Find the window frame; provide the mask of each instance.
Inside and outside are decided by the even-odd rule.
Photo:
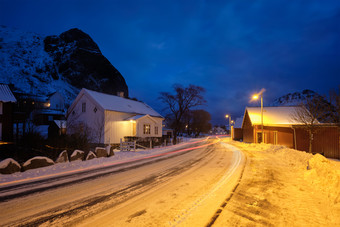
[[[83,102],[82,105],[82,113],[86,113],[86,102]]]
[[[151,133],[151,125],[149,124],[143,124],[143,134],[146,135],[150,135]]]

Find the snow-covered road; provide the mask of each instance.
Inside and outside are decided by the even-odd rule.
[[[0,193],[4,201],[0,205],[0,225],[66,225],[64,224],[91,226],[95,225],[104,226],[112,225],[117,226],[151,226],[204,225],[208,223],[236,185],[242,170],[243,156],[236,148],[221,143],[216,139],[211,139],[198,144],[191,144],[190,147],[196,146],[198,148],[183,148],[179,151],[163,152],[164,155],[157,155],[103,168],[69,174],[64,177],[53,177],[33,183],[23,182],[20,187],[14,187],[6,186],[8,190]],[[21,197],[15,198],[15,193],[19,193]]]

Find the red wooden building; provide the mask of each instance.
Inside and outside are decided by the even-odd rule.
[[[283,145],[288,147],[307,152],[309,147],[309,142],[308,133],[303,123],[293,120],[292,116],[298,107],[263,107],[263,131],[264,137],[263,142],[266,143]],[[312,146],[313,148],[313,153],[320,153],[327,157],[340,159],[340,127],[336,125],[318,123],[316,127],[317,129],[313,136]],[[243,141],[251,143],[261,143],[262,139],[261,118],[261,111],[260,107],[247,107],[244,114],[242,126]]]

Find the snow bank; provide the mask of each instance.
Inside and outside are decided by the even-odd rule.
[[[316,154],[308,161],[307,170],[305,174],[305,179],[309,181],[316,187],[320,190],[327,194],[329,199],[335,204],[340,203],[340,171],[335,165],[335,163],[331,163],[328,159],[323,156],[319,154]]]

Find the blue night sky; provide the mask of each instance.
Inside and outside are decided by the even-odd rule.
[[[310,89],[326,96],[330,89],[337,89],[340,84],[340,0],[323,1],[307,0],[299,1],[275,0],[193,1],[171,0],[130,1],[98,0],[94,1],[82,0],[0,0],[0,24],[45,35],[57,35],[72,28],[78,28],[89,34],[99,46],[102,52],[124,77],[129,88],[130,96],[146,102],[155,109],[161,112],[161,103],[157,98],[160,91],[172,91],[172,85],[176,82],[185,86],[192,84],[206,88],[205,96],[207,103],[203,108],[211,113],[213,125],[225,123],[224,114],[231,113],[233,118],[241,116],[249,103],[250,95],[265,87],[264,104],[269,104],[276,98],[288,93]]]

